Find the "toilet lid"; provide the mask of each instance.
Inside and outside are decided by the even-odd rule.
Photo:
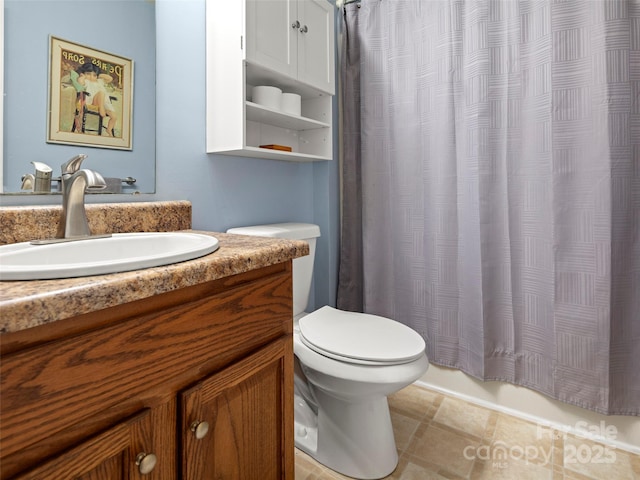
[[[423,355],[425,348],[425,342],[419,334],[410,328],[396,321],[375,315],[342,311],[326,306],[302,318],[299,322],[300,338],[305,345],[320,354],[346,362],[368,365],[392,365],[412,362]]]

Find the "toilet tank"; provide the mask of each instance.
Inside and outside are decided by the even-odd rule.
[[[293,313],[294,317],[304,312],[307,307],[313,273],[316,239],[320,234],[319,226],[313,224],[299,223],[279,223],[263,225],[232,228],[226,231],[227,233],[299,240],[304,240],[308,242],[310,252],[308,256],[297,258],[293,260]]]

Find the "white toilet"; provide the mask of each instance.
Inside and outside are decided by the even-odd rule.
[[[385,477],[395,469],[398,459],[386,396],[405,387],[422,376],[428,367],[424,341],[418,333],[399,322],[373,315],[341,311],[327,306],[308,314],[304,312],[308,302],[313,270],[316,238],[321,235],[318,225],[296,223],[283,223],[229,229],[227,233],[307,240],[311,255],[293,260],[294,352],[297,360],[295,367],[295,445],[326,466],[342,474],[359,479],[375,479]]]

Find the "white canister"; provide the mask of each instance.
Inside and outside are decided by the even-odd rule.
[[[270,86],[255,86],[252,90],[252,101],[260,105],[275,109],[280,109],[281,104],[282,90],[276,87]]]
[[[297,94],[291,93],[283,93],[281,97],[281,104],[280,109],[284,112],[294,115],[301,116],[301,96]]]

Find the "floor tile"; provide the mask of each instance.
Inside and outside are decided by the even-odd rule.
[[[633,480],[637,478],[633,470],[630,454],[617,449],[594,442],[586,438],[577,437],[573,435],[567,435],[564,442],[564,456],[563,460],[565,471],[581,474],[595,480]]]
[[[468,434],[479,437],[483,437],[490,415],[490,410],[470,404],[469,403],[455,398],[444,398],[433,419],[436,422],[456,429]]]
[[[471,478],[477,480],[553,480],[553,468],[535,464],[515,458],[507,458],[505,459],[497,460],[477,461],[474,466]]]
[[[474,460],[472,455],[466,454],[476,450],[480,443],[478,439],[468,435],[445,428],[435,423],[419,426],[410,446],[405,451],[413,457],[418,457],[438,466],[443,471],[467,478],[472,468]]]
[[[450,475],[446,476],[439,473],[442,469],[438,466],[434,464],[431,464],[425,460],[416,458],[409,455],[403,455],[400,459],[398,466],[389,478],[389,480],[444,480],[442,479],[450,480],[456,477],[455,475]]]
[[[528,464],[547,466],[550,470],[553,465],[553,459],[554,447],[552,430],[521,419],[504,414],[499,414],[492,442],[493,451],[497,452],[503,447],[508,458],[521,460]]]
[[[316,461],[305,453],[297,449],[295,451],[295,480],[314,480],[322,478],[321,476],[323,469]]]
[[[396,445],[399,452],[403,452],[409,445],[420,423],[420,421],[402,414],[395,411],[390,411]]]
[[[411,385],[388,397],[391,410],[401,413],[406,416],[419,420],[432,417],[443,398],[441,394],[419,387],[415,385]]]
[[[414,385],[412,385],[389,397],[389,404],[399,458],[398,467],[383,480],[600,480],[640,480],[640,456],[602,445],[585,438],[569,435],[564,432],[485,408]],[[296,448],[296,480],[347,480],[350,478],[332,471]]]

